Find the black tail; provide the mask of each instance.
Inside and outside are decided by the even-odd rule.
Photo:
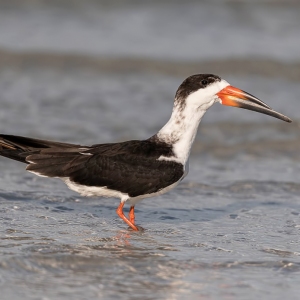
[[[26,157],[33,154],[38,154],[42,150],[48,148],[58,148],[63,149],[81,147],[78,145],[71,144],[42,140],[29,138],[25,137],[10,135],[6,135],[0,134],[0,155],[8,158],[22,162],[27,164],[30,163],[26,161]]]

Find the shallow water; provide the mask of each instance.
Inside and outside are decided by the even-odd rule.
[[[224,2],[216,14],[221,15],[215,29],[227,24],[226,29],[254,42],[259,31],[269,37],[268,44],[258,36],[259,45],[242,50],[239,46],[231,55],[261,55],[262,65],[268,65],[268,60],[262,57],[274,46],[273,58],[285,65],[283,71],[268,77],[261,69],[249,69],[249,61],[239,66],[239,75],[229,69],[224,71],[229,82],[257,96],[275,109],[291,117],[295,122],[288,124],[261,114],[216,105],[208,111],[200,126],[190,161],[190,174],[177,188],[164,195],[143,200],[136,208],[136,222],[146,230],[138,233],[130,231],[114,212],[120,200],[108,199],[84,198],[69,190],[60,180],[40,178],[24,171],[23,164],[0,158],[0,246],[1,250],[0,271],[1,299],[154,299],[233,299],[269,299],[298,299],[300,264],[300,155],[299,104],[300,84],[286,60],[298,62],[300,50],[297,27],[299,23],[297,4],[284,7],[284,16],[276,22],[281,5],[255,5],[237,6]],[[181,12],[182,5],[178,3],[168,10],[158,4],[99,6],[93,2],[89,5],[72,7],[67,0],[64,7],[43,4],[36,6],[28,1],[31,6],[7,7],[1,10],[0,25],[0,46],[4,48],[0,61],[0,88],[1,94],[0,126],[2,133],[21,135],[86,144],[146,138],[155,133],[169,118],[174,94],[190,66],[184,60],[203,58],[196,48],[174,48],[178,40],[171,27],[165,26],[162,36],[171,34],[165,44],[156,39],[157,29],[163,17],[170,21]],[[186,26],[177,28],[188,41],[197,40],[195,28],[205,22],[195,13],[191,13]],[[144,65],[136,66],[133,59],[132,68],[126,59],[128,55],[145,57],[146,65],[156,60],[172,58],[168,66],[153,67],[150,72]],[[228,64],[227,56],[214,48],[215,42],[205,35],[211,61],[205,66],[214,68],[214,60],[221,59]],[[93,65],[87,56],[82,56],[77,64],[68,65],[70,52],[77,53],[84,50],[86,55],[103,55],[98,64]],[[213,6],[204,3],[194,4],[185,9],[190,13],[198,7],[202,17],[211,14]],[[94,46],[90,43],[99,29],[99,38],[106,32],[114,32],[115,36],[104,45],[96,41]],[[133,50],[125,33],[137,27],[135,34],[140,42]],[[246,27],[238,27],[244,20],[237,16],[247,9],[250,15]],[[42,49],[39,41],[47,32],[50,38],[44,46],[48,54],[40,53]],[[280,30],[289,32],[282,44],[276,37]],[[30,58],[23,49],[39,56],[39,64]],[[128,21],[123,28],[116,27],[115,19]],[[231,41],[224,39],[221,45],[230,50]],[[140,27],[141,16],[151,21]],[[109,64],[104,66],[102,58],[109,54]],[[68,34],[77,28],[78,39]],[[173,73],[168,68],[175,70],[181,62],[183,69]],[[90,32],[90,36],[82,38],[81,31]],[[156,41],[155,46],[147,52],[151,41]],[[126,62],[126,67],[120,71],[120,62]],[[110,54],[121,57],[114,62]],[[175,49],[170,58],[166,52]],[[30,32],[28,40],[23,32]],[[106,49],[118,49],[112,53]],[[6,26],[17,20],[12,27]],[[58,32],[59,25],[65,28]],[[12,60],[3,59],[11,56]]]

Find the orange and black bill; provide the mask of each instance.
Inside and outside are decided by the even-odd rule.
[[[286,116],[275,111],[270,107],[262,101],[250,94],[235,87],[229,85],[220,91],[217,95],[220,99],[222,104],[228,106],[233,106],[250,110],[266,114],[290,123],[292,120]]]

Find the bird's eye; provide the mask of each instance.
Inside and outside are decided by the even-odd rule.
[[[202,80],[201,83],[204,87],[205,86],[208,84],[208,81],[206,80]]]

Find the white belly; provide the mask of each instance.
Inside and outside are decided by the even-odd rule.
[[[80,195],[90,197],[90,196],[111,197],[118,198],[123,202],[129,201],[130,205],[134,205],[143,199],[146,198],[157,196],[163,194],[167,192],[176,186],[177,186],[180,181],[185,177],[186,173],[185,173],[183,177],[178,181],[154,193],[146,194],[135,197],[129,197],[128,193],[123,193],[115,190],[109,189],[106,187],[96,187],[77,184],[69,180],[69,178],[64,178],[63,180],[70,189],[80,194]]]

